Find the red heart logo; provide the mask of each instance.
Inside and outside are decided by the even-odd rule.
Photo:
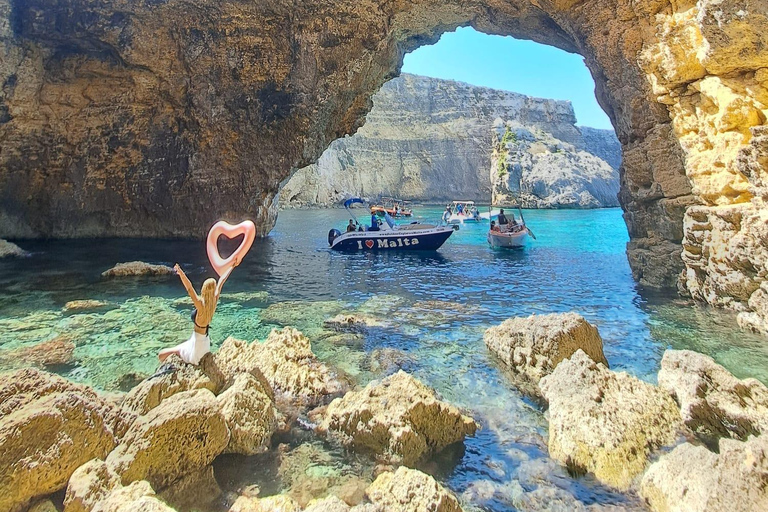
[[[207,239],[207,253],[212,266],[219,276],[223,275],[229,268],[233,266],[236,258],[241,261],[243,256],[249,251],[255,238],[256,230],[254,223],[250,219],[239,224],[232,225],[224,221],[217,222],[210,230]],[[225,259],[221,257],[218,247],[218,240],[221,235],[231,239],[244,234],[243,240],[239,246],[229,257]]]
[[[365,244],[370,250],[374,245],[374,241],[372,240],[367,240],[366,239]]]

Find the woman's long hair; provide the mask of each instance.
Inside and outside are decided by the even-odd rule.
[[[208,308],[214,305],[216,300],[215,294],[216,286],[216,279],[210,278],[203,283],[201,291],[201,297]]]

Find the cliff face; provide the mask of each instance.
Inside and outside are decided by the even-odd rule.
[[[490,167],[490,178],[493,184],[493,204],[520,204],[525,208],[594,208],[618,205],[619,173],[604,160],[561,140],[543,131],[523,126],[518,121],[499,122],[494,125],[494,149]]]
[[[366,124],[352,136],[334,141],[315,164],[297,171],[281,190],[280,206],[332,205],[351,195],[374,197],[385,195],[423,201],[449,201],[455,199],[468,199],[487,202],[491,199],[491,179],[488,173],[492,151],[492,128],[495,118],[511,118],[537,132],[556,134],[571,152],[586,146],[581,133],[575,125],[575,116],[569,102],[542,99],[445,80],[409,75],[404,75],[385,84],[373,98],[373,108],[367,117]],[[610,204],[617,207],[618,171],[614,175],[615,187]],[[562,206],[556,202],[541,203],[541,207]],[[620,150],[616,139],[616,157],[620,158]],[[568,172],[579,169],[576,164],[568,168]],[[583,206],[602,206],[599,202]]]
[[[614,130],[599,129],[588,127],[578,127],[581,133],[584,141],[584,147],[585,151],[605,161],[613,168],[617,170],[621,167],[621,145],[616,136]]]
[[[262,234],[274,223],[274,198],[281,182],[297,169],[313,163],[332,140],[355,131],[362,123],[374,93],[398,72],[404,53],[435,40],[443,32],[465,24],[486,32],[533,40],[582,54],[596,82],[596,95],[614,124],[623,152],[620,200],[630,233],[628,256],[635,276],[643,286],[672,287],[685,267],[682,285],[703,300],[727,290],[729,268],[755,283],[764,283],[768,265],[736,248],[726,257],[714,241],[724,237],[720,222],[699,222],[703,214],[715,220],[736,206],[749,221],[731,225],[747,238],[757,238],[767,189],[768,15],[764,0],[700,0],[693,2],[614,0],[417,0],[409,2],[351,1],[288,3],[280,1],[182,0],[0,0],[0,237],[43,236],[203,236],[215,219],[253,217]],[[683,217],[694,204],[688,226],[684,232]]]

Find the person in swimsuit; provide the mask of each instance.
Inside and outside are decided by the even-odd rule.
[[[175,347],[161,350],[158,356],[161,362],[172,354],[177,354],[187,363],[197,365],[205,354],[210,352],[210,340],[208,336],[209,326],[215,312],[217,304],[223,285],[233,270],[240,262],[235,260],[234,266],[230,267],[217,281],[212,278],[207,279],[202,286],[200,295],[197,294],[192,284],[177,263],[174,267],[191,299],[195,308],[192,318],[194,324],[192,336],[185,342]]]

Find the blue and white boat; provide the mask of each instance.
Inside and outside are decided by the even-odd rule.
[[[455,226],[420,224],[416,222],[409,224],[397,225],[389,214],[385,214],[383,223],[377,215],[372,215],[371,225],[365,225],[361,223],[350,209],[351,204],[364,203],[361,198],[352,198],[345,201],[344,205],[351,217],[354,224],[349,226],[347,232],[342,233],[339,229],[331,229],[328,234],[328,241],[331,249],[350,252],[363,251],[433,251],[441,247],[444,243],[459,226]]]

